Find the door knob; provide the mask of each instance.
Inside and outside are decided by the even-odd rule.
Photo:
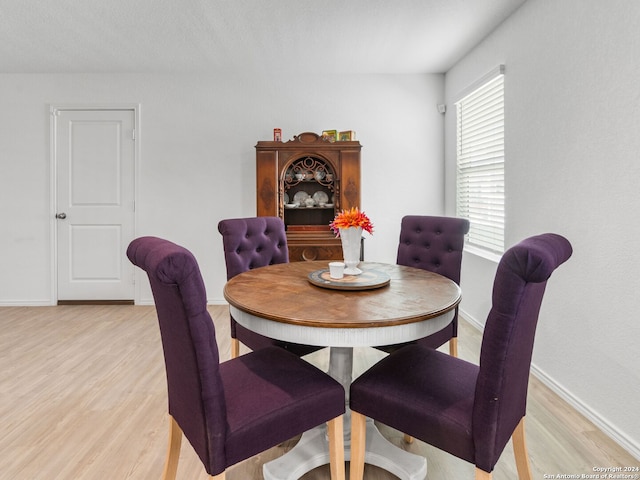
[[[65,219],[66,217],[66,213],[62,212],[63,213],[59,213],[55,215],[55,218],[60,219]]]

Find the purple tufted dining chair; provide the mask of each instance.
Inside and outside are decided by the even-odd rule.
[[[274,264],[287,263],[289,259],[287,242],[284,222],[278,217],[251,217],[247,218],[226,219],[219,222],[218,229],[222,236],[225,262],[227,271],[227,280],[243,272],[256,268]],[[254,351],[267,346],[276,345],[286,349],[297,355],[302,356],[320,349],[321,347],[298,344],[276,340],[256,333],[238,324],[230,315],[231,329],[231,357],[236,358],[239,354],[239,341]]]
[[[505,252],[498,266],[493,286],[492,305],[486,323],[482,341],[479,366],[421,345],[410,345],[393,353],[369,369],[351,384],[350,405],[352,412],[351,480],[362,480],[364,468],[365,420],[367,416],[406,433],[475,465],[476,480],[488,480],[507,442],[512,436],[519,480],[531,480],[531,475],[524,430],[528,382],[535,332],[540,308],[547,281],[554,270],[572,255],[571,245],[564,237],[554,234],[544,234],[526,239]]]
[[[418,268],[440,274],[460,285],[461,267],[465,235],[469,232],[469,223],[468,219],[451,217],[410,215],[402,217],[396,264]],[[437,348],[449,341],[450,355],[457,356],[458,308],[451,323],[441,330],[426,337],[413,342],[433,348]],[[375,347],[390,353],[407,344],[401,344]]]
[[[168,407],[170,419],[169,444],[162,480],[175,479],[183,432],[213,480],[224,480],[226,468],[327,421],[330,447],[331,479],[344,480],[344,462],[342,417],[345,407],[343,386],[307,362],[281,348],[267,347],[220,364],[214,325],[206,307],[206,293],[197,262],[189,251],[171,242],[155,237],[141,237],[130,243],[127,252],[129,260],[147,273],[154,296],[164,354],[168,392]]]

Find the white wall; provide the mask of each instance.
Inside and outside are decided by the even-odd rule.
[[[318,75],[247,77],[232,75],[0,75],[0,218],[3,218],[0,237],[0,305],[55,303],[52,273],[50,182],[49,105],[141,104],[141,154],[138,180],[137,235],[160,235],[189,247],[200,261],[211,302],[222,302],[222,288],[226,277],[217,223],[221,218],[255,215],[255,145],[258,140],[272,140],[272,128],[281,127],[285,141],[304,131],[320,132],[325,129],[354,129],[362,145],[362,206],[375,224],[375,235],[366,240],[366,259],[394,262],[401,215],[413,213],[442,213],[444,198],[442,181],[443,121],[435,106],[443,101],[444,75],[397,75],[333,76]],[[143,278],[139,300],[151,302],[149,287]]]
[[[534,370],[636,456],[640,459],[640,416],[636,413],[640,396],[640,325],[638,321],[640,257],[636,251],[640,230],[636,212],[640,209],[639,183],[640,179],[640,34],[640,3],[635,0],[530,0],[446,74],[445,86],[448,111],[445,122],[446,190],[446,212],[454,213],[455,119],[453,104],[457,93],[502,62],[506,67],[505,88],[506,206],[506,245],[511,245],[530,235],[550,231],[565,235],[573,244],[574,256],[551,277],[543,305],[534,354]],[[483,323],[490,306],[487,301],[496,265],[468,254],[463,262],[462,288],[465,293],[461,309],[466,316]]]

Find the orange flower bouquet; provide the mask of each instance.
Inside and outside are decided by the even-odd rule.
[[[349,210],[343,210],[338,214],[330,224],[331,230],[338,236],[340,236],[340,229],[352,227],[360,227],[369,234],[373,234],[374,227],[368,216],[363,212],[359,211],[358,207],[354,207]]]

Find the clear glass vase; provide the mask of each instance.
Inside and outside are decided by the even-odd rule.
[[[357,267],[360,261],[360,256],[362,232],[362,228],[359,227],[340,228],[340,236],[342,244],[343,256],[345,266],[344,275],[357,275],[362,273],[362,270],[358,269]]]

